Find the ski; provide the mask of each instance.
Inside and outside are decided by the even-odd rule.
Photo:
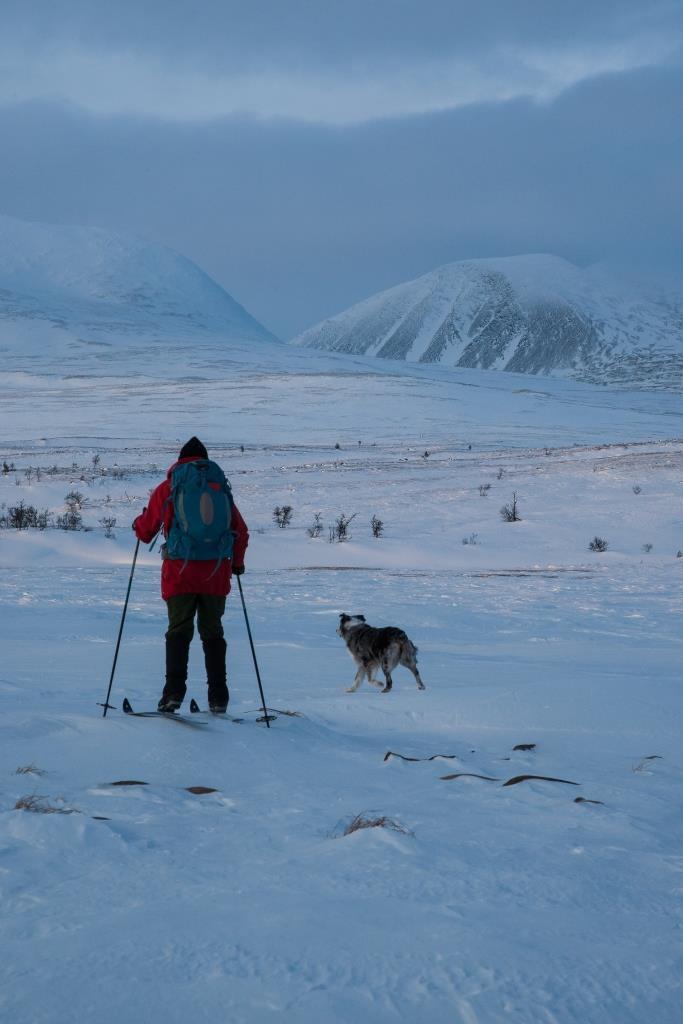
[[[235,724],[241,724],[246,721],[244,718],[232,716],[226,713],[216,713],[201,708],[193,697],[190,703],[190,712],[193,714],[205,714],[209,715],[213,718],[220,719],[224,719]],[[272,715],[268,715],[268,722],[275,721],[278,716]],[[255,720],[260,723],[267,720],[262,716]]]
[[[246,721],[242,718],[232,716],[227,713],[214,713],[209,710],[200,708],[200,707],[196,700],[193,698],[190,703],[190,711],[193,715],[197,715],[201,714],[205,715],[209,715],[213,718],[226,720],[236,724],[240,724]]]
[[[198,721],[176,712],[164,712],[156,710],[144,711],[135,711],[127,698],[124,698],[122,709],[125,714],[136,717],[155,717],[175,721],[181,724],[196,727],[206,724],[205,722]]]

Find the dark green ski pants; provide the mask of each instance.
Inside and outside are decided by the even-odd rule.
[[[222,620],[226,604],[226,597],[206,594],[182,594],[171,596],[167,601],[169,625],[166,639],[182,636],[189,645],[194,633],[194,620],[196,614],[198,631],[202,641],[218,639],[224,636]]]

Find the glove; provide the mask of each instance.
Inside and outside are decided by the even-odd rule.
[[[135,532],[137,533],[136,527],[137,519],[139,518],[146,513],[148,507],[144,507],[141,516],[136,517],[131,525],[131,529]]]
[[[245,567],[243,565],[241,566],[234,566],[232,570],[233,575],[239,576],[243,575],[245,571]]]

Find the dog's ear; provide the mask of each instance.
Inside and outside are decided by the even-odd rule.
[[[346,622],[352,617],[345,613],[341,613],[339,617],[340,619],[340,624],[342,624]]]
[[[366,620],[364,616],[362,615],[356,615],[355,618],[363,622],[366,622]]]

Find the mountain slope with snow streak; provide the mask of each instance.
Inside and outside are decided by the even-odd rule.
[[[662,289],[653,295],[598,266],[583,270],[560,258],[543,254],[494,259],[469,260],[445,265],[421,277],[378,294],[305,331],[292,342],[298,346],[431,364],[543,374],[565,375],[592,382],[664,387],[683,384],[683,294]]]

